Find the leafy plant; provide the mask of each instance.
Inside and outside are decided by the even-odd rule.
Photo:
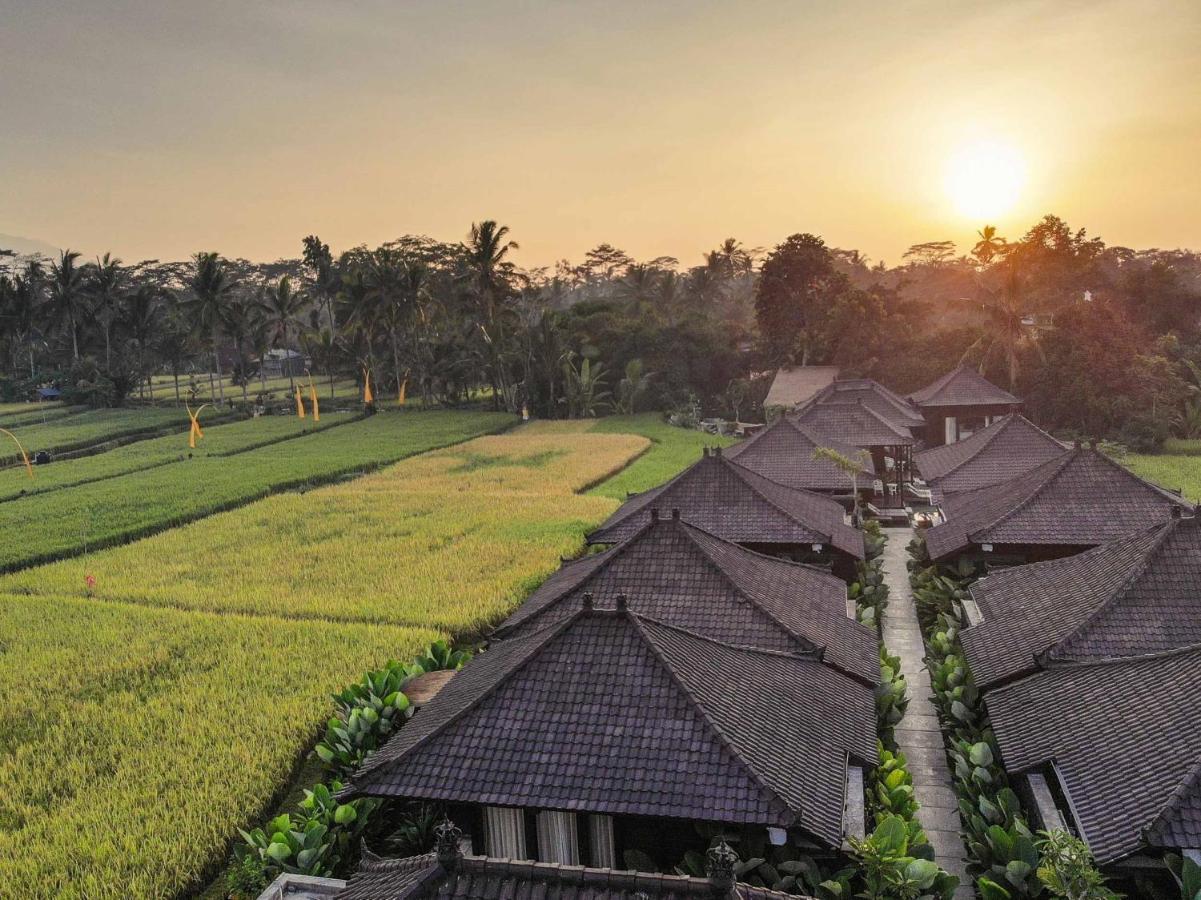
[[[1201,900],[1201,865],[1186,857],[1170,853],[1165,855],[1165,862],[1180,888],[1182,900]]]
[[[862,839],[850,837],[851,855],[858,867],[863,888],[855,895],[864,900],[915,900],[919,898],[951,898],[959,882],[957,877],[946,873],[927,855],[931,855],[916,821],[906,821],[897,815],[886,815],[880,820],[872,833]],[[925,855],[917,855],[916,851],[920,845]]]
[[[899,657],[890,655],[883,645],[880,650],[881,670],[880,680],[875,690],[875,697],[878,729],[884,747],[895,750],[894,728],[902,719],[908,706],[907,683],[901,671]]]
[[[1097,868],[1086,843],[1063,830],[1041,832],[1036,844],[1040,854],[1040,864],[1037,870],[1037,877],[1051,895],[1066,900],[1117,900],[1120,896],[1106,886],[1104,877]],[[1196,887],[1201,893],[1201,882]]]

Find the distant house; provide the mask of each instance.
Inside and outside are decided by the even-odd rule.
[[[1018,410],[1021,404],[1020,399],[988,381],[973,368],[960,366],[924,388],[910,395],[909,399],[921,412],[926,422],[925,443],[929,447],[951,444],[970,436],[990,424],[996,418]]]
[[[1057,456],[1023,474],[994,485],[943,496],[938,507],[945,521],[926,532],[926,547],[933,561],[948,561],[962,556],[1002,565],[1046,560],[1071,555],[1167,520],[1174,509],[1189,511],[1193,508],[1181,498],[1138,477],[1096,450],[1076,448]]]
[[[917,472],[929,486],[936,503],[945,495],[994,485],[1022,474],[1067,452],[1069,448],[1019,414],[1011,413],[965,439],[919,452],[915,455],[914,462]]]
[[[37,388],[35,392],[35,399],[38,401],[55,401],[61,399],[61,392],[59,388],[51,386]]]
[[[780,369],[776,372],[764,403],[765,410],[789,411],[809,401],[820,391],[828,386],[838,377],[839,369],[833,366],[800,366]]]
[[[907,430],[918,438],[924,431],[926,423],[922,413],[906,399],[871,379],[838,379],[813,396],[808,403],[821,404],[860,404],[869,408],[898,428]]]
[[[272,378],[298,377],[303,375],[308,367],[304,355],[296,351],[288,349],[271,349],[260,359],[260,366],[265,377]]]
[[[690,850],[704,847],[692,824],[763,829],[778,843],[810,844],[836,853],[847,834],[862,834],[862,821],[847,822],[846,802],[861,795],[864,768],[877,761],[873,688],[822,663],[820,653],[786,654],[735,646],[645,617],[619,605],[613,611],[582,607],[559,624],[495,644],[465,667],[452,682],[352,776],[344,796],[394,797],[442,802],[477,850],[491,856],[613,868],[626,848],[642,848],[666,868]]]
[[[854,578],[856,562],[864,558],[863,534],[845,522],[844,508],[836,501],[822,495],[780,485],[724,456],[719,447],[705,453],[702,459],[663,485],[630,498],[587,538],[590,543],[611,544],[621,542],[643,530],[653,515],[673,511],[689,523],[721,538],[767,554],[804,562],[831,564],[840,577]]]
[[[835,437],[824,434],[787,416],[782,416],[747,440],[723,450],[725,457],[771,480],[789,487],[834,496],[851,497],[851,478],[831,461],[815,457],[815,451],[821,447],[832,449],[848,459],[859,459],[859,448],[850,445]],[[866,468],[860,479],[860,491],[870,497],[877,473],[869,454],[861,460]]]

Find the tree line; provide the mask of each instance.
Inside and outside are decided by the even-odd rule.
[[[476,402],[547,417],[590,416],[610,411],[673,410],[682,417],[756,418],[772,372],[780,365],[830,364],[908,392],[964,361],[1025,397],[1029,414],[1049,426],[1146,448],[1172,434],[1201,437],[1201,258],[1192,252],[1115,248],[1048,215],[1018,239],[1008,240],[986,225],[966,254],[946,240],[914,244],[893,267],[827,244],[812,233],[792,235],[768,252],[729,238],[687,267],[669,256],[639,262],[611,244],[599,244],[579,262],[527,270],[515,265],[510,229],[490,219],[475,223],[458,243],[414,236],[334,254],[316,235],[302,239],[299,256],[262,265],[203,251],[186,261],[124,263],[110,254],[88,261],[68,250],[55,259],[0,257],[0,394],[15,399],[44,384],[57,384],[71,400],[109,406],[146,396],[151,375],[174,375],[175,399],[183,398],[179,379],[210,379],[219,402],[264,402],[267,388],[261,361],[271,350],[299,352],[332,393],[338,379],[370,380],[378,396],[406,391],[428,405]]]

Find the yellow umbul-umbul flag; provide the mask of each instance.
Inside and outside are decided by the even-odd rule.
[[[319,422],[319,409],[318,394],[311,380],[310,382],[309,388],[310,400],[310,404],[312,408],[314,422]]]
[[[305,418],[305,411],[300,387],[298,384],[295,388],[295,395],[297,411],[297,415],[301,419]]]
[[[370,383],[370,374],[369,370],[364,370],[364,391],[363,400],[364,404],[372,404],[374,401]]]
[[[398,391],[398,406],[404,406],[406,402],[406,397],[407,377],[401,381]]]

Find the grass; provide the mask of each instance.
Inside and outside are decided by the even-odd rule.
[[[68,406],[58,402],[38,403],[22,403],[0,404],[0,427],[9,428],[16,426],[46,422],[85,411],[86,407]]]
[[[10,429],[31,456],[39,451],[47,451],[53,454],[64,453],[121,438],[142,434],[171,431],[187,432],[190,420],[183,409],[141,408],[95,409],[50,420],[46,424],[36,423]],[[11,442],[6,442],[0,454],[0,462],[12,465],[20,462],[19,452]]]
[[[1194,452],[1156,454],[1155,455],[1129,454],[1120,461],[1137,475],[1169,490],[1181,490],[1184,496],[1193,503],[1201,502],[1201,455],[1188,445],[1198,443],[1178,441],[1179,449],[1187,450],[1193,449]]]
[[[648,447],[645,438],[622,434],[518,434],[484,437],[418,457],[364,478],[300,494],[279,495],[121,548],[18,573],[0,580],[0,591],[84,596],[86,574],[96,578],[95,595],[101,599],[211,611],[427,626],[459,633],[476,632],[510,612],[523,596],[556,568],[561,556],[579,552],[585,535],[617,507],[613,499],[576,493],[619,469]]]
[[[205,426],[203,412],[201,416],[204,433],[195,450],[189,448],[188,435],[184,432],[127,444],[99,454],[36,466],[34,478],[30,479],[23,466],[0,470],[0,502],[20,497],[106,479],[194,458],[227,456],[350,422],[353,415],[345,413],[323,413],[320,423],[313,423],[311,417],[301,420],[294,416],[267,416],[220,425]]]
[[[124,542],[247,503],[280,490],[327,482],[346,474],[365,471],[432,449],[505,427],[514,420],[509,415],[451,411],[381,414],[356,422],[239,454],[235,460],[214,457],[189,459],[169,465],[0,503],[0,532],[14,537],[0,544],[0,570],[8,571]]]
[[[337,403],[362,400],[362,389],[354,380],[335,379],[334,400],[330,399],[328,379],[315,376],[313,382],[317,390],[320,403]],[[206,373],[191,375],[181,375],[179,381],[181,398],[186,400],[189,396],[189,388],[195,387],[197,399],[203,402],[213,399],[210,395],[210,382]],[[153,376],[151,384],[151,398],[157,401],[175,401],[175,385],[173,376]],[[275,400],[289,399],[294,391],[287,377],[267,378],[265,391]],[[231,376],[226,375],[223,381],[226,400],[242,400],[242,388],[232,382]],[[247,385],[247,396],[252,400],[265,389],[258,378],[252,378]],[[296,377],[294,383],[302,385],[306,402],[308,401],[307,378]],[[389,398],[380,397],[381,402]],[[212,384],[217,385],[215,377]]]
[[[170,896],[199,881],[223,860],[234,827],[254,824],[289,776],[301,752],[332,707],[329,696],[364,670],[392,657],[407,659],[439,636],[430,630],[208,615],[61,598],[4,597],[0,602],[0,634],[4,635],[0,671],[0,895],[28,898],[142,898]]]

